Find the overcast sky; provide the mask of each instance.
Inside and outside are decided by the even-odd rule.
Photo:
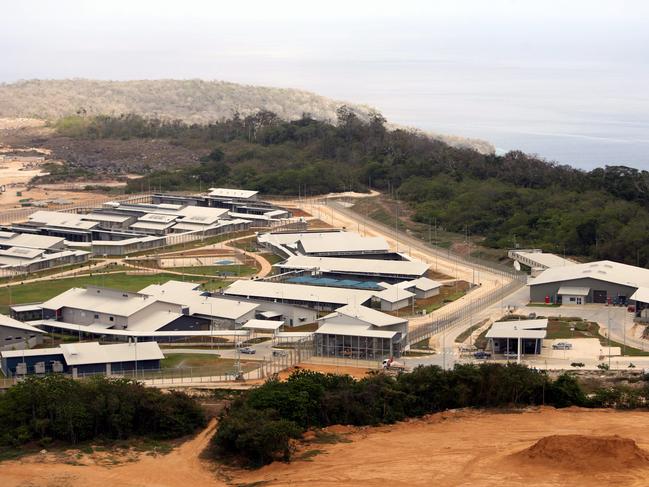
[[[1,8],[0,51],[0,81],[36,78],[78,77],[108,79],[199,78],[308,89],[330,97],[373,105],[394,121],[437,131],[485,138],[506,149],[519,147],[564,161],[585,165],[601,164],[617,156],[634,165],[643,165],[649,148],[649,1],[610,0],[515,1],[509,0],[388,1],[330,0],[325,2],[282,0],[269,1],[61,0],[4,0]]]

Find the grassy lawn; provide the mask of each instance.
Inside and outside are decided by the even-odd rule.
[[[177,251],[198,248],[218,243],[235,238],[251,234],[251,231],[238,231],[240,232],[235,232],[207,238],[186,243],[183,243],[171,246],[163,247],[156,249],[150,249],[129,254],[129,257],[133,257],[145,255],[164,254]]]
[[[592,322],[584,321],[580,319],[563,319],[549,318],[547,332],[547,339],[561,339],[584,338],[597,338],[600,336],[599,331],[599,324]]]
[[[202,375],[220,375],[231,374],[235,371],[236,360],[221,358],[217,355],[205,354],[182,354],[170,354],[161,361],[162,372],[152,372],[148,375],[153,378],[161,376],[168,377],[187,377],[190,373],[195,376]],[[261,363],[254,361],[247,361],[241,358],[241,368],[244,373],[249,372],[258,368]]]
[[[425,299],[416,300],[415,306],[415,310],[418,314],[425,309],[427,314],[442,307],[448,303],[456,300],[464,296],[469,287],[469,283],[465,281],[458,281],[456,285],[445,285],[440,288],[440,292],[438,295]]]
[[[151,284],[160,284],[172,280],[178,280],[181,276],[163,273],[154,275],[145,275],[121,273],[110,274],[94,274],[90,276],[81,276],[72,278],[60,279],[24,284],[19,284],[6,288],[0,288],[0,313],[8,313],[9,305],[45,301],[73,287],[82,287],[93,285],[118,289],[128,291],[137,291]],[[200,278],[186,280],[191,282],[204,283]],[[206,283],[212,285],[218,283],[223,284],[222,280]]]
[[[253,252],[257,251],[257,244],[255,235],[251,237],[235,241],[230,243],[229,246],[237,248],[249,252]]]
[[[271,265],[281,262],[286,259],[276,254],[272,253],[261,253],[260,256],[267,260]]]
[[[176,354],[171,354],[165,355],[165,358],[161,362],[161,368],[195,367],[219,365],[223,361],[218,354],[198,354],[178,353]]]
[[[257,273],[258,269],[255,267],[247,265],[217,265],[213,266],[204,266],[182,267],[176,267],[168,269],[177,272],[191,274],[198,274],[207,276],[218,275],[249,276]]]
[[[31,279],[44,277],[55,274],[76,269],[88,271],[88,263],[84,263],[82,264],[75,264],[57,267],[36,272],[29,273],[29,275],[16,276],[10,277],[0,278],[0,284],[12,282],[19,282],[25,279]],[[90,263],[94,264],[98,262],[97,260],[91,260]],[[115,267],[110,267],[111,271],[115,269]]]

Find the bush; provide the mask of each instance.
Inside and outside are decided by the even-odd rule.
[[[111,439],[125,439],[135,435],[154,438],[174,438],[189,434],[206,423],[205,417],[197,402],[185,394],[177,392],[166,394],[157,389],[147,388],[131,380],[97,377],[82,382],[57,375],[49,375],[42,377],[29,377],[10,389],[0,397],[0,446],[16,446],[32,441],[48,442],[56,440],[72,443],[89,440],[100,437]]]
[[[292,450],[290,441],[301,436],[302,430],[295,422],[280,418],[275,411],[269,409],[258,411],[247,406],[240,409],[234,409],[220,419],[218,431],[212,440],[216,453],[227,456],[235,453],[239,456],[245,458],[248,464],[252,466],[260,466],[271,462],[276,459],[289,460]]]

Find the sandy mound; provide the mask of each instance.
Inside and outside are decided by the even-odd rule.
[[[617,470],[621,468],[649,467],[649,452],[638,447],[634,440],[617,436],[553,435],[542,438],[530,447],[513,456],[529,464],[542,465],[586,471],[591,470]]]

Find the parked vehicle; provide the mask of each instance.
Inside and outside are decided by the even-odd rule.
[[[384,359],[383,362],[383,368],[387,370],[392,370],[403,371],[407,370],[407,368],[405,364],[396,361],[392,358],[388,358],[390,359]]]
[[[284,350],[274,350],[273,349],[272,354],[274,357],[281,357],[288,356],[288,352]]]
[[[553,344],[552,347],[555,350],[572,350],[573,347],[571,343],[563,342],[560,342]]]
[[[491,353],[483,350],[479,350],[474,353],[474,358],[479,359],[487,359],[491,357]]]
[[[504,358],[508,359],[517,358],[518,358],[518,353],[516,352],[508,352],[503,354]]]
[[[244,347],[240,349],[240,352],[244,354],[255,354],[256,352],[256,350],[254,348],[250,347]]]

